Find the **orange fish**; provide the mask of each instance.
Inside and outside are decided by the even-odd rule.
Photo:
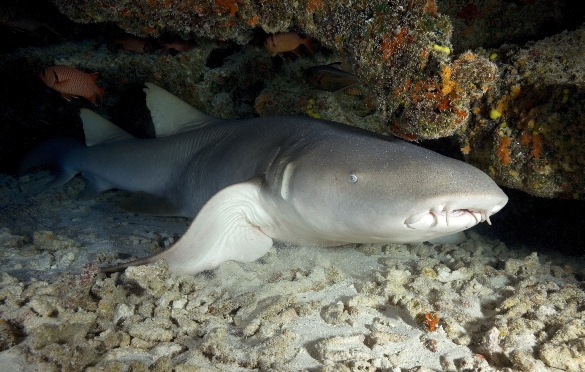
[[[147,39],[128,35],[121,39],[114,40],[114,44],[121,46],[122,49],[140,54],[149,53],[153,50],[153,46],[151,42]]]
[[[158,41],[158,45],[162,48],[161,53],[164,53],[169,52],[173,53],[173,49],[176,53],[179,53],[186,52],[192,50],[195,46],[195,45],[183,40],[176,40],[170,43],[166,43],[161,41]]]
[[[49,67],[40,72],[39,76],[47,86],[61,93],[63,97],[69,101],[72,98],[76,98],[80,96],[85,98],[97,105],[96,99],[96,95],[102,98],[105,88],[97,86],[96,81],[98,76],[97,72],[89,74],[69,66],[62,66],[58,65]]]
[[[300,45],[304,45],[311,53],[315,53],[311,43],[313,39],[311,37],[303,38],[296,32],[289,32],[285,33],[280,33],[273,35],[267,37],[264,43],[265,47],[271,52],[280,54],[287,52],[292,52],[300,56],[298,48],[299,49]]]

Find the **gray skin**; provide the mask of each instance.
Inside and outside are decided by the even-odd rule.
[[[183,237],[165,252],[139,260],[103,269],[107,271],[119,270],[130,265],[144,264],[164,259],[174,273],[191,274],[214,268],[226,260],[253,261],[268,252],[274,240],[303,245],[335,246],[350,243],[407,243],[420,242],[459,232],[487,219],[506,205],[507,197],[485,173],[472,166],[409,143],[338,123],[304,117],[265,117],[238,121],[212,121],[199,128],[157,139],[126,139],[87,147],[64,139],[41,146],[25,160],[23,167],[28,168],[45,162],[48,151],[54,153],[49,163],[60,172],[53,185],[63,184],[80,171],[86,182],[85,198],[114,187],[148,196],[130,203],[128,209],[151,214],[184,216],[195,219]],[[39,154],[46,154],[41,162]]]

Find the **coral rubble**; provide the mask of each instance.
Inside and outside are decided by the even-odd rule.
[[[524,251],[509,250],[503,243],[474,236],[461,246],[437,245],[370,245],[320,250],[306,247],[280,248],[272,251],[265,260],[246,264],[226,263],[211,274],[178,277],[171,274],[162,260],[154,265],[128,268],[124,274],[97,274],[93,265],[86,265],[79,275],[63,273],[48,280],[20,281],[6,272],[0,272],[0,363],[24,363],[24,357],[37,371],[122,370],[124,365],[140,370],[317,370],[388,370],[412,368],[457,371],[523,371],[555,368],[578,372],[585,367],[583,348],[583,304],[585,296],[575,276],[584,274],[578,262],[558,261],[557,265],[549,258]],[[3,242],[20,238],[4,231]],[[56,241],[55,245],[67,247],[68,241]]]

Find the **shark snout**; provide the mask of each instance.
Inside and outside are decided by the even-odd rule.
[[[412,229],[437,229],[447,231],[460,231],[471,227],[484,221],[491,225],[490,216],[501,210],[506,204],[508,200],[506,195],[486,199],[472,200],[466,203],[459,200],[451,202],[438,203],[427,209],[409,216],[404,222],[406,226]]]

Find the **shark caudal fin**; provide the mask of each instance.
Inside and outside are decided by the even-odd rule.
[[[75,152],[84,148],[83,144],[78,141],[71,138],[61,137],[51,139],[40,144],[35,147],[24,157],[19,166],[18,173],[22,175],[28,171],[36,170],[42,168],[48,168],[56,177],[44,187],[46,189],[60,186],[66,183],[74,177],[78,172],[71,164],[71,159],[75,158]]]
[[[81,171],[75,164],[75,159],[80,158],[81,153],[86,147],[80,142],[71,138],[59,137],[48,140],[33,148],[24,158],[21,162],[18,169],[19,174],[41,168],[48,168],[56,177],[43,188],[47,189],[60,186],[65,184]],[[85,140],[87,146],[133,138],[131,135],[91,110],[81,108],[80,113],[83,125]],[[104,183],[100,178],[88,174],[83,176],[87,184],[81,195],[82,200],[90,198],[102,191],[112,187]]]
[[[82,120],[85,137],[86,146],[91,146],[97,144],[117,141],[121,140],[134,138],[134,137],[103,117],[91,110],[83,108],[80,111],[80,116]]]
[[[156,137],[162,137],[195,129],[221,120],[204,114],[181,99],[160,87],[152,83],[148,82],[144,84],[148,87],[142,90],[146,93],[146,103],[151,115],[155,129]]]

